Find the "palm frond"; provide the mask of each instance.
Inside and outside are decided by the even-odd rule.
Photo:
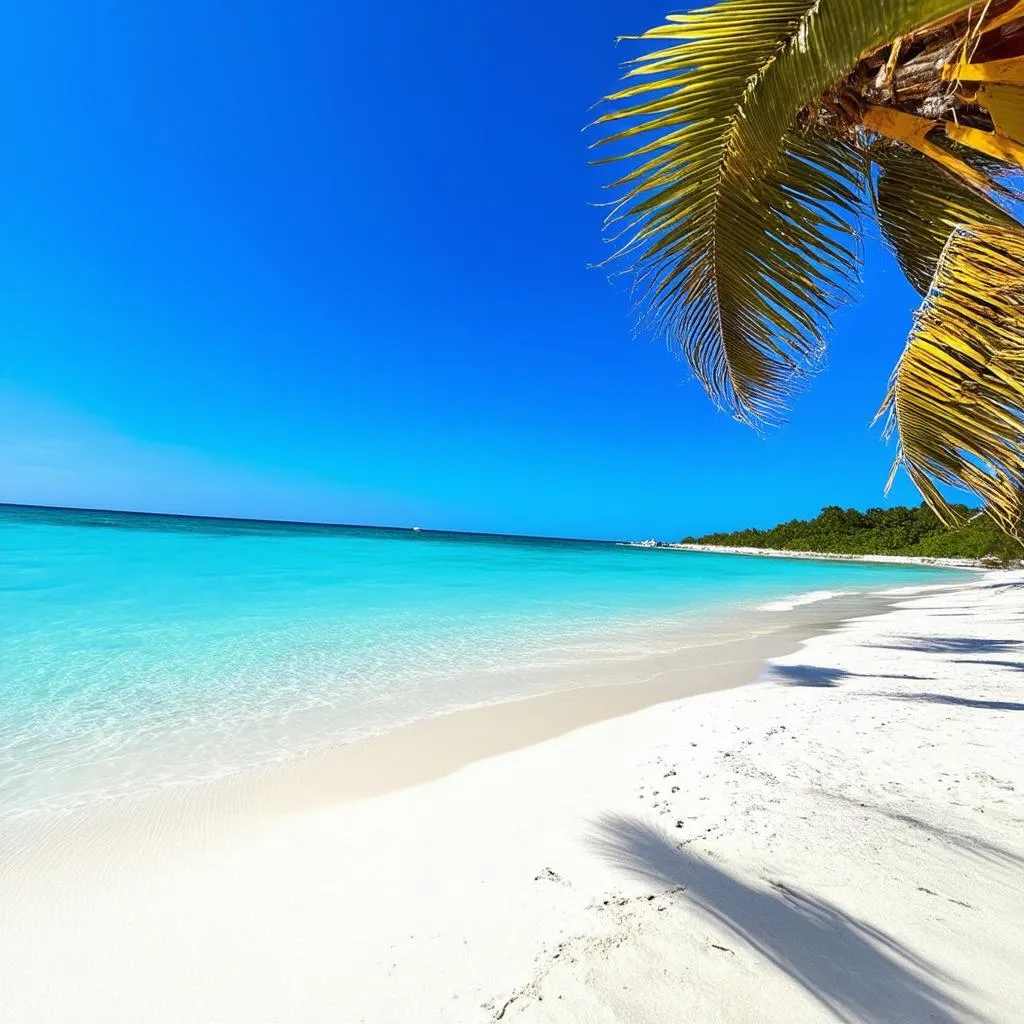
[[[978,89],[978,98],[991,115],[998,132],[1024,145],[1024,88],[993,83],[985,83]]]
[[[940,257],[950,235],[957,227],[990,224],[1012,227],[1017,222],[994,201],[965,185],[962,181],[943,170],[940,165],[912,149],[880,140],[871,148],[871,157],[878,169],[872,189],[875,212],[883,237],[912,285],[922,296],[928,293]]]
[[[866,162],[854,145],[796,125],[798,113],[846,75],[861,55],[910,29],[962,8],[961,0],[722,0],[714,6],[674,16],[640,38],[668,44],[633,61],[622,90],[607,98],[612,106],[597,123],[627,125],[600,141],[621,147],[614,157],[635,165],[614,185],[624,191],[608,222],[624,243],[617,253],[635,278],[645,323],[677,344],[712,397],[750,423],[770,422],[822,351],[832,311],[849,297],[860,265],[858,227],[866,180]]]
[[[749,171],[777,159],[778,143],[800,109],[822,96],[848,74],[862,56],[921,27],[940,20],[969,6],[962,0],[813,0],[807,3],[797,32],[751,87],[744,98],[742,117],[749,130],[737,132],[735,143],[736,155]],[[737,5],[750,8],[743,0]]]
[[[939,485],[965,487],[980,497],[995,520],[1009,533],[1020,538],[1024,508],[1024,334],[1021,327],[1021,311],[1024,307],[1024,229],[1018,226],[981,224],[954,231],[943,251],[930,290],[918,313],[906,348],[893,375],[882,414],[888,413],[887,434],[898,430],[900,445],[892,474],[902,465],[941,520],[955,523],[957,516],[940,491]]]

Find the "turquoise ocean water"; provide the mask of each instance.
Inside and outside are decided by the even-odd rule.
[[[214,777],[352,739],[446,710],[588,683],[595,662],[631,665],[648,654],[676,650],[707,636],[744,635],[763,618],[784,614],[788,599],[811,592],[851,592],[948,582],[963,575],[926,568],[755,558],[640,549],[618,545],[351,527],[327,527],[0,507],[0,817],[41,809],[64,809],[101,797]]]

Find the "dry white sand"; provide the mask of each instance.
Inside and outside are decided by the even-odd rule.
[[[975,558],[921,556],[848,554],[739,546],[693,543],[664,544],[660,547],[676,550],[723,554],[732,554],[762,557],[789,558],[834,561],[853,561],[877,563],[934,566],[962,569],[974,569],[984,566],[983,560]]]
[[[1024,575],[1015,572],[914,598],[882,616],[858,620],[775,661],[757,684],[663,704],[470,764],[421,785],[358,801],[316,801],[220,839],[102,872],[84,856],[61,875],[46,869],[6,883],[0,942],[0,1021],[435,1022],[544,1021],[603,1022],[1022,1021],[1024,1008]]]

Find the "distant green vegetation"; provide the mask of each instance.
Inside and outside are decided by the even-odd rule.
[[[901,555],[937,557],[984,558],[1007,562],[1024,558],[1024,546],[1002,533],[988,516],[962,505],[953,506],[967,521],[958,529],[945,529],[930,508],[923,504],[918,507],[871,508],[866,512],[834,506],[825,507],[817,517],[808,521],[795,519],[766,530],[754,529],[684,538],[683,543],[694,543],[828,553]]]

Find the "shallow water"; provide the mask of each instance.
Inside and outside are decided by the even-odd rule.
[[[633,682],[646,657],[772,629],[808,595],[846,594],[963,580],[963,574],[929,568],[743,557],[634,548],[600,543],[30,509],[0,505],[0,817],[43,808],[65,809],[102,797],[216,777],[381,731],[444,711],[596,682]]]

